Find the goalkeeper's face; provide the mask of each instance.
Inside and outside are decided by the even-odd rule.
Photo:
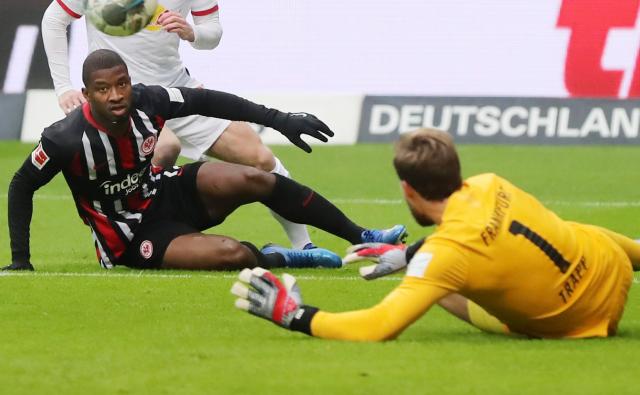
[[[407,203],[409,207],[410,211],[416,222],[420,225],[424,227],[428,227],[434,225],[435,221],[429,217],[412,204],[408,199]]]
[[[401,181],[404,197],[412,215],[418,224],[425,227],[434,225],[435,221],[428,214],[428,201],[421,196],[418,192],[405,181]]]
[[[97,120],[105,125],[116,124],[128,122],[130,112],[132,91],[130,76],[125,66],[119,65],[111,68],[94,70],[91,74],[89,86],[82,90],[85,97],[90,104],[93,115]]]

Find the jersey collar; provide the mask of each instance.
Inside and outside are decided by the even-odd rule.
[[[120,136],[115,136],[111,133],[103,126],[96,121],[91,112],[90,104],[88,102],[84,102],[82,108],[83,114],[86,120],[94,127],[99,131],[107,134],[115,138],[122,137]],[[129,117],[129,126],[128,131],[131,131],[131,117]]]

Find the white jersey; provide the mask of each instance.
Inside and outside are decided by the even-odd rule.
[[[180,57],[179,52],[180,39],[177,34],[164,31],[151,24],[140,32],[126,37],[120,37],[107,35],[97,30],[92,24],[87,21],[87,29],[89,52],[99,49],[110,49],[120,54],[128,67],[133,83],[141,83],[150,85],[197,87],[201,85],[198,81],[188,75],[187,70]],[[159,6],[156,16],[166,9],[180,13],[184,18],[190,13],[195,16],[204,16],[218,12],[218,5],[216,0],[158,0]],[[79,18],[84,14],[84,0],[56,0],[72,17]]]

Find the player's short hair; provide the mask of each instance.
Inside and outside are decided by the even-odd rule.
[[[394,165],[399,178],[406,182],[424,198],[428,200],[441,200],[446,198],[462,186],[462,181],[459,158],[452,139],[448,133],[434,129],[424,128],[402,135],[395,145]]]
[[[83,64],[82,74],[82,78],[85,88],[89,86],[91,74],[95,71],[105,69],[107,69],[122,65],[128,70],[127,65],[119,54],[111,50],[105,49],[99,49],[90,53],[85,60]]]

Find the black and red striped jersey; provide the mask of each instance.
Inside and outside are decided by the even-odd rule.
[[[44,130],[39,143],[13,179],[9,195],[9,211],[13,261],[29,261],[29,226],[32,210],[32,197],[34,191],[51,180],[57,173],[62,172],[74,199],[79,215],[91,229],[100,263],[104,268],[111,268],[125,251],[152,200],[157,192],[154,181],[161,169],[152,167],[151,160],[157,139],[165,120],[195,114],[265,123],[271,110],[230,94],[203,89],[169,88],[154,86],[134,85],[133,90],[129,132],[119,137],[113,136],[94,120],[88,103]]]

